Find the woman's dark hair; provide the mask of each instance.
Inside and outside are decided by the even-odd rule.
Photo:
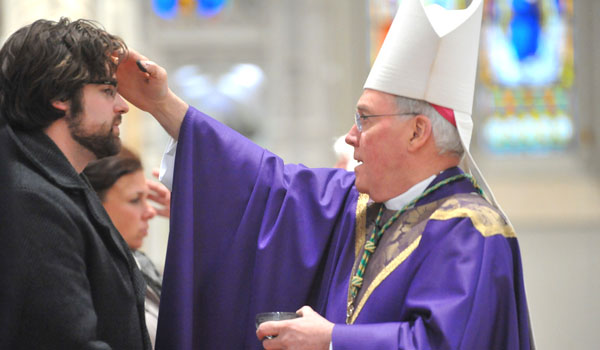
[[[80,113],[81,91],[85,84],[94,81],[112,79],[121,60],[127,53],[127,48],[122,39],[108,33],[94,22],[87,20],[79,20],[72,22],[66,18],[62,18],[58,21],[39,20],[18,30],[10,36],[0,51],[0,110],[7,121],[12,127],[29,130],[45,128],[54,121],[64,116],[65,112],[52,107],[52,101],[71,101],[71,111],[73,115]],[[119,59],[114,61],[112,55],[117,55]]]
[[[117,155],[106,157],[90,162],[83,172],[88,179],[101,200],[104,201],[107,191],[123,176],[143,169],[140,158],[130,150],[123,146]]]

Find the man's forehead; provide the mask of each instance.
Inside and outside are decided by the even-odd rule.
[[[365,89],[362,94],[357,103],[356,109],[360,111],[369,111],[376,107],[379,108],[395,107],[395,95],[371,89]]]

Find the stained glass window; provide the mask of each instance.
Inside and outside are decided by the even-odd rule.
[[[574,77],[572,29],[573,7],[572,0],[485,0],[479,72],[482,88],[479,98],[488,103],[482,103],[482,111],[486,116],[483,128],[483,142],[488,149],[497,153],[534,153],[565,150],[571,143],[574,133],[574,124],[570,102]]]
[[[571,144],[575,133],[571,102],[574,77],[573,22],[573,0],[485,0],[481,37],[481,46],[479,68],[479,82],[475,100],[474,119],[480,128],[479,144],[491,152],[501,154],[512,153],[524,154],[553,152],[566,150]],[[401,0],[370,0],[371,31],[371,60],[374,60],[392,21]],[[425,5],[436,3],[448,9],[461,9],[468,6],[471,0],[422,0]]]
[[[207,18],[213,17],[220,13],[228,2],[227,0],[151,0],[153,12],[158,16],[164,19],[173,19],[180,15],[187,16],[194,15]]]

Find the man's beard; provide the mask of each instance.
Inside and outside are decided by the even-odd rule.
[[[119,137],[114,135],[112,130],[117,120],[121,120],[122,116],[118,115],[114,117],[109,126],[108,131],[101,130],[91,133],[87,133],[82,127],[82,117],[80,113],[78,113],[74,116],[67,116],[67,122],[72,138],[95,155],[97,159],[103,158],[109,156],[116,155],[121,150],[121,141]]]

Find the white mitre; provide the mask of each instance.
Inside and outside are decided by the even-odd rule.
[[[440,111],[439,107],[447,109],[453,116],[462,143],[465,150],[464,170],[472,174],[489,199],[496,207],[500,208],[471,155],[469,149],[473,125],[471,116],[472,112],[483,7],[483,0],[473,0],[468,8],[461,10],[447,10],[437,4],[424,7],[420,0],[403,0],[400,6],[366,81],[364,87],[370,89],[429,102]],[[451,119],[441,113],[447,120]]]

